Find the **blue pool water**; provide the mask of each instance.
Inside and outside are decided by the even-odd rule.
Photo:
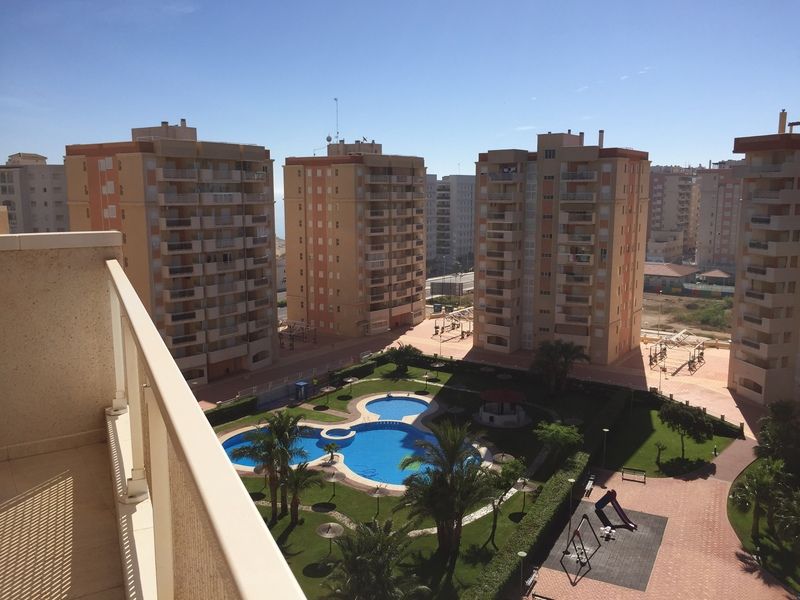
[[[340,443],[345,465],[358,475],[381,483],[402,484],[404,479],[418,469],[419,465],[413,465],[408,469],[400,471],[399,464],[407,456],[418,453],[415,442],[421,439],[434,440],[433,436],[407,424],[394,422],[375,422],[356,425],[351,428],[357,432],[355,436]],[[309,454],[305,460],[310,461],[325,454],[323,448],[327,441],[321,439],[318,430],[313,430],[309,437],[301,438],[301,447]],[[234,448],[247,444],[243,434],[239,434],[224,442],[223,446],[230,458]],[[239,465],[254,466],[253,461],[245,459],[234,461]]]
[[[391,397],[385,397],[368,402],[366,406],[372,413],[379,415],[379,418],[386,420],[399,420],[406,416],[422,414],[428,407],[428,403],[421,400],[411,398]]]

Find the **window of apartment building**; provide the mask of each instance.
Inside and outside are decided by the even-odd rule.
[[[552,254],[550,253],[542,253],[541,256],[543,258],[551,258]]]
[[[545,149],[544,154],[544,158],[547,159],[554,159],[556,153],[555,149]]]
[[[543,220],[552,220],[553,216],[552,214],[543,214],[542,217]]]
[[[544,200],[552,200],[554,199],[554,195],[550,194],[546,194],[542,196]]]
[[[550,314],[551,311],[548,309],[539,309],[539,313],[542,314]]]
[[[550,329],[545,327],[540,327],[538,328],[539,332],[541,332],[545,333],[550,331]]]
[[[540,295],[548,296],[551,295],[550,291],[548,290],[540,290]]]

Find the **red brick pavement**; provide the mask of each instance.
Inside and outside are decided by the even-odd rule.
[[[623,480],[618,472],[611,475],[604,485],[617,490],[620,502],[624,508],[668,517],[668,522],[647,589],[643,592],[585,578],[573,588],[564,572],[545,568],[540,569],[539,579],[533,591],[547,598],[593,599],[610,598],[624,600],[670,600],[679,599],[702,600],[774,600],[794,598],[771,575],[761,570],[743,550],[727,518],[726,502],[732,478],[752,460],[752,441],[736,440],[716,461],[717,473],[687,480],[669,478],[648,480],[647,485]],[[577,510],[577,515],[594,509],[590,502],[583,502]]]

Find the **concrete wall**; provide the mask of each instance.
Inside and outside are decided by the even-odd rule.
[[[0,272],[11,285],[0,285],[0,329],[3,333],[0,349],[0,382],[2,393],[3,417],[0,421],[0,460],[52,451],[101,440],[105,437],[104,407],[110,406],[114,393],[114,378],[108,281],[105,259],[121,258],[121,234],[114,232],[16,235],[0,236]]]

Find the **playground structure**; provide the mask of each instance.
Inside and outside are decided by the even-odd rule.
[[[570,537],[566,548],[560,561],[562,567],[570,579],[571,585],[576,585],[579,579],[586,575],[591,569],[591,560],[602,545],[600,539],[590,521],[587,514],[584,513],[575,529]],[[577,565],[577,571],[573,580],[570,570],[565,564],[565,560],[574,560]],[[581,571],[586,568],[585,572]]]
[[[673,376],[678,374],[685,366],[692,375],[704,362],[705,340],[695,337],[689,330],[685,329],[677,333],[662,336],[655,342],[648,346],[648,360],[650,369],[658,368],[664,373],[668,373]],[[684,360],[679,358],[682,354],[681,349],[686,350],[688,346],[688,358]]]
[[[622,521],[624,526],[631,530],[636,530],[638,527],[627,515],[617,499],[617,494],[615,490],[611,489],[598,500],[595,504],[595,513],[605,528],[611,528],[609,531],[613,530],[614,528],[611,522],[605,514],[603,509],[607,504],[611,503],[617,514]]]
[[[290,350],[294,350],[295,342],[298,341],[306,342],[310,341],[316,344],[317,340],[317,328],[301,321],[287,321],[282,322],[278,332],[279,346],[284,349],[287,343]]]
[[[434,337],[438,336],[441,341],[447,342],[457,338],[463,339],[472,335],[473,315],[473,307],[467,307],[447,313],[441,314],[441,323],[437,317],[434,329]]]

